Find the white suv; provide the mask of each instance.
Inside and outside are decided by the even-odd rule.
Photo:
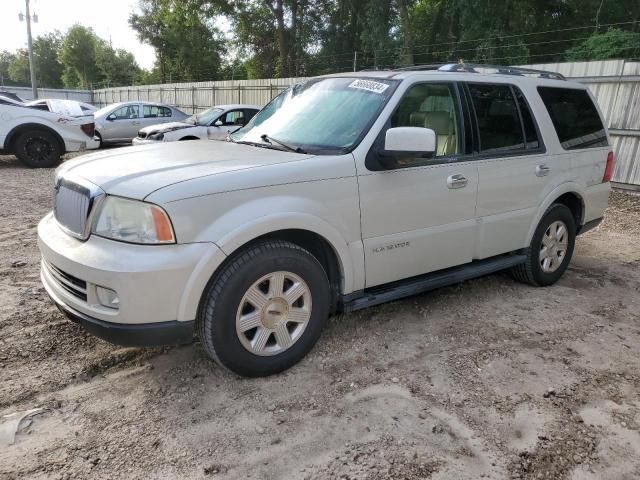
[[[46,290],[63,312],[99,336],[125,346],[188,343],[196,333],[209,356],[239,375],[256,376],[278,373],[296,363],[314,346],[329,315],[363,308],[504,269],[511,269],[517,279],[539,287],[554,284],[567,268],[577,235],[599,224],[608,202],[613,156],[600,113],[586,88],[553,73],[501,67],[493,69],[451,64],[436,70],[364,72],[315,78],[297,88],[294,97],[235,134],[232,142],[183,142],[135,147],[92,155],[61,165],[55,181],[55,210],[39,224],[39,243],[43,258],[41,276]]]

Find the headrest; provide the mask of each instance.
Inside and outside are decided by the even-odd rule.
[[[434,112],[427,112],[426,115],[425,121],[423,126],[431,129],[435,131],[436,135],[449,135],[450,129],[450,123],[451,121],[449,112],[443,111],[438,111]]]
[[[427,114],[426,112],[412,112],[410,115],[410,126],[415,127],[419,127],[424,128],[425,124],[425,121]]]

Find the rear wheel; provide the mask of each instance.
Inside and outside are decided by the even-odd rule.
[[[197,322],[198,334],[205,350],[216,362],[240,375],[254,377],[275,374],[293,366],[308,353],[317,341],[328,316],[330,301],[330,288],[326,273],[315,257],[303,248],[286,241],[263,241],[236,254],[212,281],[202,300]]]
[[[574,217],[570,209],[564,205],[555,204],[550,207],[541,220],[534,234],[531,245],[527,250],[527,259],[525,263],[512,268],[512,275],[521,282],[536,286],[545,286],[550,285],[558,281],[568,267],[574,250],[576,226]]]
[[[101,134],[97,131],[95,131],[95,137],[98,141],[99,145],[98,144],[98,148],[102,148],[103,146],[103,142]]]
[[[55,166],[60,163],[63,149],[58,140],[52,133],[42,129],[33,129],[20,134],[16,140],[14,148],[14,152],[18,159],[28,166],[34,168],[47,168]]]

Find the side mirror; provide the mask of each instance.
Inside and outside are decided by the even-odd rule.
[[[214,124],[214,126],[219,127],[223,126],[225,124],[220,120],[216,120]]]
[[[431,129],[418,127],[398,127],[387,130],[385,140],[385,145],[384,149],[386,154],[397,154],[405,158],[409,154],[416,157],[428,158],[435,155],[437,139],[435,132]]]
[[[115,113],[114,115],[113,113],[108,116],[107,115],[107,120],[110,121],[114,121],[116,118]]]

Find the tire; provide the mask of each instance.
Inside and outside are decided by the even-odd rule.
[[[14,152],[18,159],[28,166],[34,168],[47,168],[57,166],[60,162],[63,149],[55,135],[46,130],[40,129],[33,129],[20,134],[16,140],[14,147]]]
[[[566,270],[571,260],[575,244],[576,232],[576,226],[575,219],[571,211],[567,206],[560,204],[553,204],[547,211],[541,220],[533,236],[531,244],[526,251],[527,258],[526,262],[513,268],[511,272],[513,277],[520,282],[535,286],[548,286],[557,282]],[[566,231],[559,242],[555,232],[558,225],[564,226]],[[543,244],[543,237],[549,245]],[[560,253],[564,248],[564,254],[560,257]],[[545,252],[541,251],[546,247]]]
[[[286,370],[302,359],[315,345],[327,320],[330,309],[330,288],[327,275],[318,260],[305,249],[286,241],[272,240],[254,244],[234,255],[211,280],[202,298],[196,323],[196,330],[206,353],[220,365],[241,376],[250,377],[268,376]]]
[[[103,148],[103,142],[101,134],[97,131],[95,131],[94,135],[98,140],[99,143],[98,148],[99,149]]]

